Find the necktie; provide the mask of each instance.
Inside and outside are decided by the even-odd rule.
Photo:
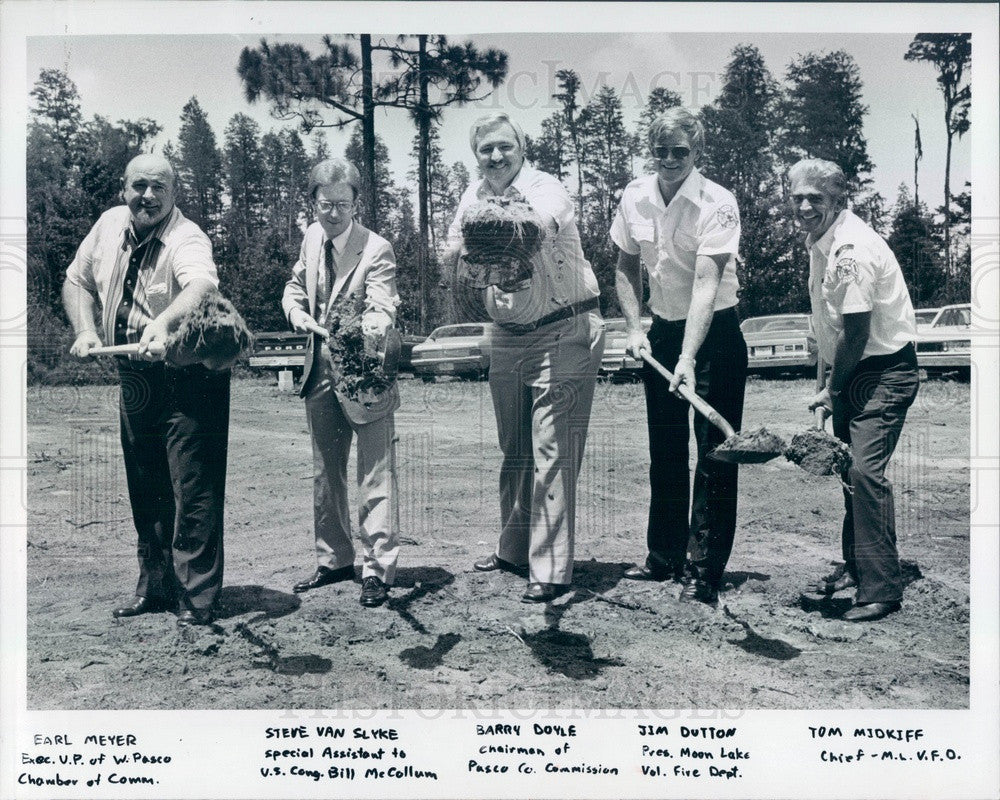
[[[331,303],[336,267],[333,245],[331,240],[327,240],[324,244],[324,273],[325,287],[322,311],[324,319],[329,312],[329,307]]]

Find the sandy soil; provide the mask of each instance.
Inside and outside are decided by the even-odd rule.
[[[719,608],[679,603],[675,584],[639,584],[621,579],[624,566],[644,556],[646,439],[640,386],[599,384],[580,491],[574,591],[541,609],[518,602],[525,583],[513,575],[473,573],[472,560],[491,551],[496,536],[498,452],[486,383],[401,381],[403,407],[399,413],[402,550],[399,576],[388,605],[371,611],[358,605],[358,584],[339,584],[296,597],[290,585],[313,571],[310,450],[301,400],[262,378],[234,381],[227,498],[226,577],[219,618],[210,628],[178,632],[170,613],[113,621],[109,609],[131,596],[136,574],[134,543],[118,440],[116,387],[34,387],[28,394],[28,708],[112,708],[963,708],[969,701],[969,385],[930,381],[923,386],[892,464],[900,551],[909,579],[903,611],[871,625],[851,625],[835,617],[850,604],[850,592],[824,600],[801,593],[838,558],[842,499],[837,479],[812,477],[783,459],[742,469],[739,529]],[[786,438],[809,425],[810,381],[753,381],[747,392],[746,428],[765,425]]]

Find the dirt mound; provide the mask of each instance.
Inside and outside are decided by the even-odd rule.
[[[348,398],[356,402],[368,402],[391,387],[393,380],[384,370],[377,339],[365,335],[362,329],[362,317],[364,310],[364,299],[358,292],[335,300],[328,317],[329,322],[327,346],[331,354],[334,380],[337,389]]]
[[[213,369],[224,369],[230,367],[252,346],[253,338],[242,317],[230,301],[216,290],[204,295],[195,308],[183,316],[178,327],[169,335],[165,343],[167,360],[182,366],[202,362]]]
[[[464,258],[469,271],[469,281],[475,288],[483,288],[495,284],[505,291],[513,291],[521,287],[532,276],[532,258],[540,249],[542,237],[542,221],[530,206],[522,201],[505,197],[498,197],[481,201],[469,207],[462,218],[462,232],[467,252]]]
[[[811,474],[819,476],[834,475],[843,475],[851,467],[852,459],[849,447],[841,441],[823,431],[813,429],[795,435],[785,453],[786,458]]]

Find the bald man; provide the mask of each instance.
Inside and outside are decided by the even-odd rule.
[[[123,205],[107,210],[95,223],[68,268],[61,299],[76,336],[69,352],[80,358],[90,358],[92,349],[101,345],[139,344],[137,357],[119,357],[121,440],[133,518],[138,536],[139,577],[134,598],[111,612],[116,619],[156,612],[178,611],[177,626],[209,625],[223,578],[223,509],[229,414],[230,372],[209,370],[200,364],[178,368],[163,361],[165,339],[187,311],[219,283],[209,238],[175,206],[175,174],[168,160],[156,155],[139,155],[127,164],[122,182]]]

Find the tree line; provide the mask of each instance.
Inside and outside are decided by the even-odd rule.
[[[323,53],[314,57],[299,45],[261,43],[242,52],[237,67],[249,102],[266,102],[275,118],[296,124],[265,132],[253,118],[238,112],[226,124],[220,142],[196,96],[181,110],[178,140],[162,147],[178,173],[177,205],[212,237],[222,286],[255,331],[285,329],[278,301],[312,209],[304,191],[309,167],[330,154],[323,129],[353,127],[344,155],[362,167],[363,187],[358,215],[393,243],[399,264],[400,320],[407,330],[420,333],[456,318],[449,276],[441,274],[439,258],[458,199],[473,178],[464,162],[444,163],[439,133],[446,107],[483,99],[506,79],[506,53],[450,43],[444,36],[399,37],[390,44],[363,36],[338,42],[326,36]],[[863,131],[862,77],[853,57],[845,51],[800,54],[787,67],[782,82],[771,73],[757,47],[744,43],[732,49],[717,98],[699,112],[707,134],[699,170],[736,194],[743,230],[739,268],[743,316],[808,310],[804,250],[786,211],[784,175],[789,165],[802,157],[825,157],[840,164],[849,178],[853,207],[891,242],[917,307],[969,300],[971,199],[969,184],[956,196],[949,187],[952,141],[968,132],[968,34],[918,34],[904,58],[933,64],[946,103],[946,205],[930,211],[916,193],[922,144],[915,128],[913,192],[902,184],[893,204],[871,189],[873,168]],[[119,202],[119,180],[129,159],[146,150],[163,128],[155,120],[83,120],[77,88],[64,71],[43,69],[31,93],[33,105],[27,140],[29,380],[61,379],[87,368],[62,363],[70,336],[57,296],[66,270],[80,241],[101,212]],[[623,187],[650,168],[644,134],[657,114],[683,101],[675,91],[654,87],[631,130],[625,122],[622,98],[611,86],[601,86],[588,98],[574,69],[558,70],[554,112],[527,136],[527,160],[564,181],[576,200],[582,243],[601,285],[601,308],[608,317],[620,314],[613,288],[616,251],[607,234]],[[373,126],[376,106],[405,112],[414,126],[411,169],[402,185],[394,180],[386,146]],[[374,76],[371,55],[382,53],[391,69]]]

